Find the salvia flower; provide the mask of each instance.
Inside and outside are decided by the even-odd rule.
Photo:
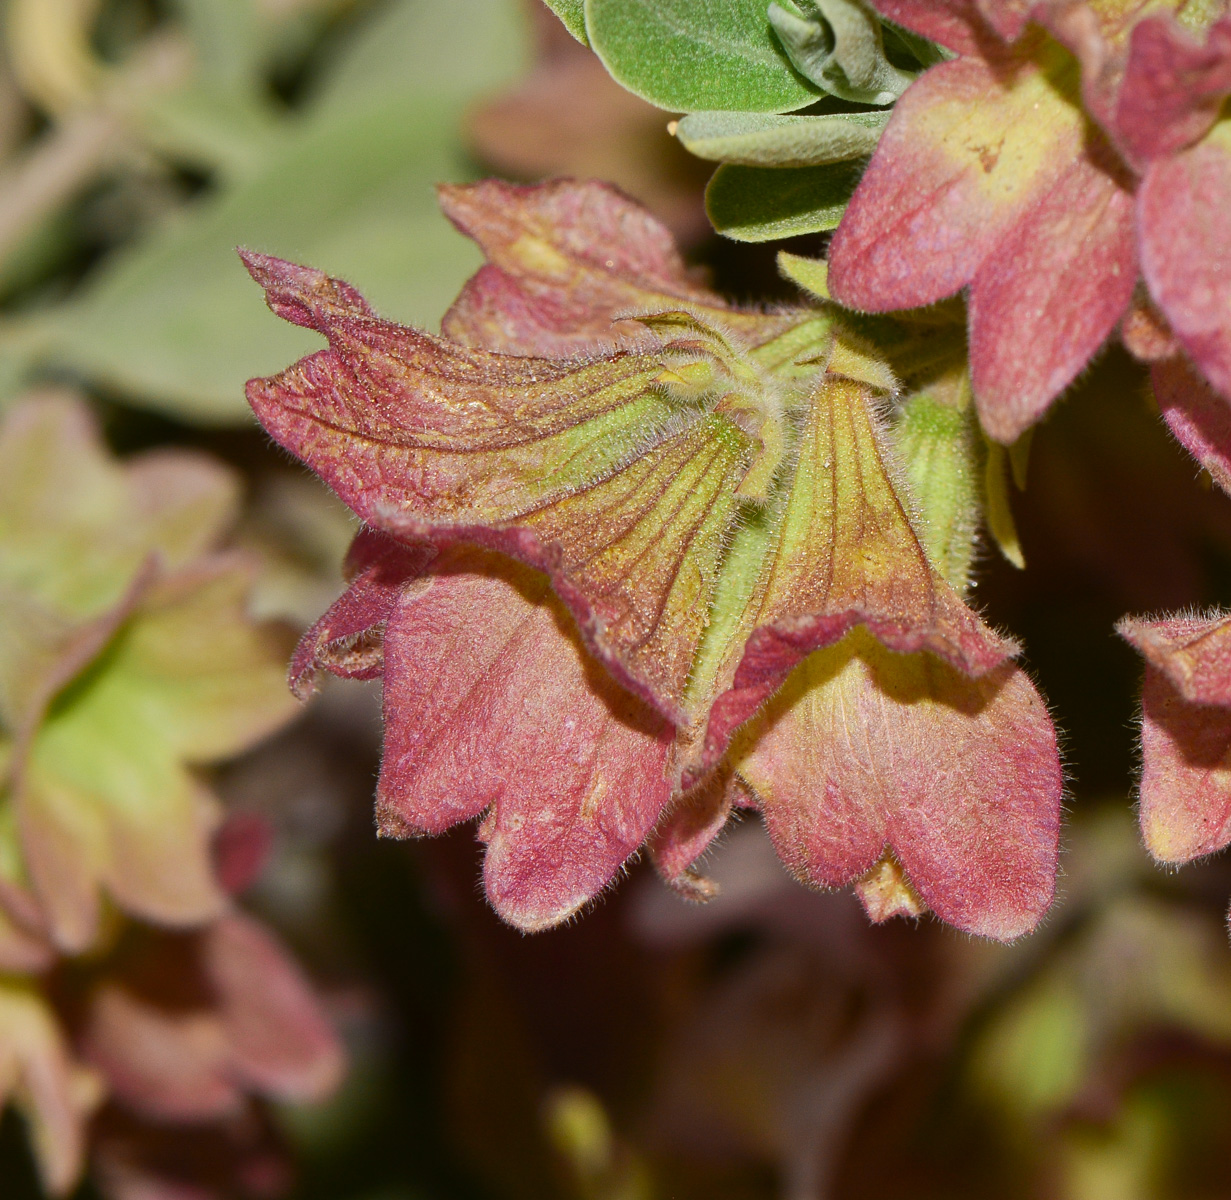
[[[880,311],[926,305],[967,288],[972,379],[981,420],[991,436],[1009,443],[1041,415],[1127,315],[1125,341],[1151,359],[1182,349],[1211,387],[1231,399],[1231,126],[1222,106],[1231,89],[1231,9],[1223,0],[1207,3],[1088,0],[878,0],[882,15],[945,46],[955,57],[928,70],[903,94],[832,244],[830,281],[836,298],[857,309]],[[1140,313],[1153,302],[1159,337],[1146,338]]]
[[[876,414],[894,384],[890,371],[824,307],[761,312],[733,308],[690,278],[663,228],[610,187],[562,182],[527,188],[491,182],[441,190],[445,211],[488,255],[433,337],[380,319],[351,287],[316,271],[250,252],[244,258],[276,313],[326,336],[330,345],[275,377],[249,383],[251,406],[273,437],[311,466],[367,524],[350,554],[351,587],[305,638],[293,662],[292,685],[304,693],[316,669],[384,679],[385,747],[377,799],[379,829],[396,837],[435,832],[479,816],[488,896],[501,916],[526,930],[550,926],[579,909],[647,842],[666,878],[695,895],[705,885],[690,869],[736,804],[760,808],[783,859],[801,879],[824,887],[875,877],[864,889],[878,915],[927,907],[962,928],[1008,939],[1033,926],[1052,898],[1060,780],[1053,729],[1033,686],[1011,660],[1016,646],[984,625],[925,555]]]

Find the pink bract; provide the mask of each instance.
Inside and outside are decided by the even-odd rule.
[[[836,299],[859,310],[881,312],[933,303],[962,289],[968,290],[972,384],[981,420],[991,437],[1010,443],[1039,418],[1107,340],[1126,313],[1140,278],[1198,370],[1227,398],[1231,391],[1231,124],[1217,117],[1231,86],[1231,18],[1222,6],[1169,5],[1175,12],[1104,2],[977,3],[973,0],[881,0],[877,7],[887,17],[948,47],[958,56],[925,72],[900,101],[831,245],[829,282]]]
[[[350,551],[350,588],[303,639],[292,663],[292,686],[305,695],[317,670],[384,681],[386,735],[377,802],[378,829],[388,836],[431,834],[478,817],[487,896],[503,918],[528,931],[557,924],[592,899],[647,845],[667,880],[694,897],[706,892],[693,867],[736,804],[762,809],[772,832],[786,817],[815,834],[814,868],[800,874],[821,887],[851,883],[894,854],[935,913],[965,929],[1008,940],[1033,926],[1052,899],[1061,781],[1053,728],[1009,641],[989,630],[928,561],[891,475],[873,403],[886,371],[850,342],[832,310],[745,311],[729,305],[689,277],[662,227],[612,188],[564,181],[526,189],[492,182],[442,190],[445,211],[482,245],[490,261],[465,288],[436,338],[380,320],[348,284],[265,256],[246,256],[276,313],[326,334],[330,348],[248,389],[255,412],[277,440],[306,461],[369,523]],[[878,669],[842,685],[866,692],[850,730],[821,732],[836,763],[852,735],[885,746],[908,727],[939,757],[895,759],[879,795],[867,795],[855,771],[800,799],[782,793],[793,759],[758,742],[750,719],[818,650],[864,643]],[[1017,769],[982,771],[908,820],[951,752],[988,764],[1013,747]],[[767,511],[765,542],[729,550],[747,512]],[[951,852],[923,851],[944,827]],[[780,438],[798,442],[781,458]]]

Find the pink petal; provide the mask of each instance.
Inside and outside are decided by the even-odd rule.
[[[1017,644],[986,626],[936,570],[924,551],[895,489],[865,388],[833,377],[816,390],[800,442],[777,550],[764,569],[756,604],[748,610],[749,634],[729,672],[720,679],[707,725],[700,769],[717,765],[734,731],[757,712],[802,660],[815,650],[834,645],[860,625],[888,649],[904,655],[927,651],[970,676],[984,675],[1018,652]]]
[[[226,1035],[215,1013],[198,1007],[184,1012],[165,1009],[123,987],[107,983],[93,996],[83,1040],[85,1057],[105,1075],[111,1095],[129,1110],[155,1120],[180,1122],[218,1119],[239,1113],[244,1099],[230,1070]]]
[[[715,885],[693,869],[723,829],[738,798],[746,796],[728,771],[720,770],[698,786],[678,797],[655,831],[650,842],[650,851],[660,876],[681,895],[693,900],[707,900],[715,894]]]
[[[544,577],[489,555],[458,553],[435,574],[408,588],[388,623],[385,635],[385,748],[378,794],[378,823],[383,833],[399,836],[439,832],[490,808],[479,833],[488,846],[484,874],[490,902],[508,922],[531,931],[563,921],[607,885],[647,837],[671,795],[668,771],[675,730],[611,680],[580,648],[571,619],[549,594]]]
[[[1156,620],[1125,618],[1117,627],[1119,633],[1137,649],[1155,670],[1162,673],[1185,701],[1199,705],[1231,706],[1231,616],[1221,615],[1212,617],[1173,617]]]
[[[1135,251],[1131,192],[1085,157],[1076,159],[982,263],[971,285],[969,300],[971,378],[981,422],[988,434],[1008,445],[1037,420],[1053,400],[1079,374],[1114,329],[1131,302],[1136,276]]]
[[[1143,693],[1142,753],[1143,765],[1140,792],[1140,820],[1143,838],[1152,855],[1161,862],[1182,863],[1224,848],[1231,839],[1231,772],[1226,764],[1231,746],[1231,709],[1188,702],[1162,671],[1147,665]]]
[[[231,896],[242,894],[257,881],[266,865],[273,850],[275,831],[272,823],[267,817],[255,812],[234,811],[229,813],[214,837],[213,852],[215,873],[220,887]]]
[[[1087,113],[1114,137],[1117,131],[1115,107],[1123,79],[1132,31],[1154,0],[1115,0],[1111,3],[1090,3],[1085,0],[1035,0],[1029,6],[1029,15],[1075,56],[1080,64],[1082,100]],[[985,12],[995,6],[995,0],[982,0]]]
[[[615,314],[684,302],[721,307],[722,299],[693,282],[668,230],[646,210],[609,184],[560,180],[527,187],[489,179],[470,185],[443,186],[438,189],[442,208],[458,229],[479,244],[489,262],[468,282],[442,322],[443,335],[461,344],[518,353],[560,357],[630,345],[646,339],[645,331],[632,322],[614,322]]]
[[[344,678],[369,679],[379,678],[384,664],[380,637],[405,583],[422,572],[435,553],[427,546],[405,546],[377,531],[365,528],[358,534],[347,555],[347,572],[351,577],[350,587],[302,637],[292,657],[289,673],[290,687],[303,700],[315,690],[315,676],[323,669]]]
[[[1050,905],[1053,895],[1062,784],[1054,731],[1042,701],[1023,671],[1009,663],[974,681],[928,655],[894,656],[863,635],[808,659],[734,748],[736,769],[753,786],[780,857],[799,878],[821,888],[845,885],[865,874],[889,848],[928,907],[944,920],[964,930],[1007,941],[1031,929]]]
[[[1170,430],[1224,491],[1231,493],[1231,402],[1214,392],[1182,356],[1155,363],[1151,369],[1151,380],[1155,396]]]
[[[927,305],[953,294],[973,279],[985,260],[1067,172],[1084,150],[1081,115],[1047,87],[1038,68],[1026,59],[1007,57],[990,62],[973,56],[941,64],[928,71],[902,96],[830,246],[829,287],[838,302],[861,311],[878,312]]]
[[[984,24],[974,0],[875,0],[875,8],[885,18],[946,47],[957,54],[966,55],[977,54],[979,47],[979,32]]]
[[[35,973],[45,971],[53,965],[57,956],[55,948],[48,935],[45,919],[36,899],[28,890],[8,880],[0,878],[0,973]]]
[[[112,1094],[131,1111],[155,1120],[181,1122],[219,1119],[242,1112],[249,1091],[296,1102],[320,1099],[337,1085],[344,1065],[343,1052],[308,982],[271,934],[251,918],[232,912],[198,934],[160,937],[144,943],[130,943],[129,956],[120,969],[121,982],[107,981],[91,998],[83,1039],[87,1057],[104,1073]]]
[[[1208,32],[1204,43],[1197,41],[1168,14],[1146,18],[1133,28],[1127,65],[1116,105],[1114,133],[1131,160],[1141,164],[1175,153],[1203,137],[1217,119],[1224,100],[1231,91],[1231,17],[1218,22]]]
[[[1181,353],[1179,345],[1164,318],[1142,289],[1136,292],[1133,300],[1121,323],[1120,335],[1122,343],[1129,352],[1140,361],[1148,363],[1159,363],[1167,359],[1173,358]]]
[[[613,323],[611,310],[605,307],[574,303],[571,296],[531,295],[515,277],[488,263],[469,279],[442,322],[442,333],[460,344],[507,352],[553,357],[590,354],[600,350],[610,350],[647,340],[645,329],[629,321]]]
[[[1021,35],[1026,25],[1042,6],[1029,0],[974,0],[973,6],[992,29],[1007,42],[1016,41]]]
[[[669,230],[643,206],[611,185],[596,181],[555,180],[535,185],[517,185],[490,178],[470,185],[442,185],[438,190],[442,210],[462,233],[476,241],[489,261],[503,267],[511,262],[524,269],[516,243],[535,236],[577,266],[638,288],[687,289],[708,300],[718,302],[718,296],[695,285]],[[539,256],[541,279],[550,279],[549,256]]]
[[[1223,121],[1204,141],[1176,156],[1152,163],[1139,189],[1138,232],[1143,273],[1153,297],[1196,366],[1219,392],[1231,399],[1231,121]]]
[[[321,1100],[337,1087],[346,1065],[343,1050],[309,981],[270,932],[252,919],[234,912],[214,923],[201,937],[203,967],[218,999],[218,1009],[228,1042],[230,1071],[244,1087],[284,1100],[302,1103]]]
[[[263,425],[280,443],[302,456],[359,516],[406,541],[466,542],[501,551],[551,575],[554,588],[575,615],[587,643],[621,682],[674,718],[706,618],[705,590],[717,575],[725,530],[736,509],[735,489],[749,469],[745,435],[725,436],[726,419],[675,406],[657,387],[662,358],[621,352],[603,358],[552,360],[474,350],[369,316],[361,307],[339,308],[341,286],[319,274],[249,254],[247,262],[276,309],[310,314],[332,345],[272,379],[249,381],[248,398]],[[807,316],[806,311],[748,318],[765,338]],[[741,314],[722,311],[722,329]]]

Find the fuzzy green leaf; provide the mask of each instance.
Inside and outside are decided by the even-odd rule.
[[[613,77],[627,89],[666,110],[687,112],[722,109],[761,112],[785,112],[805,106],[817,98],[818,90],[796,73],[771,31],[763,0],[723,0],[719,3],[690,0],[585,0],[586,27],[591,44]]]
[[[786,52],[800,74],[833,95],[848,101],[878,105],[892,104],[913,80],[913,74],[895,67],[886,56],[880,23],[875,13],[859,0],[805,0],[799,5],[786,0],[784,4],[770,3],[767,16]]]
[[[714,161],[765,167],[796,167],[820,165],[862,157],[872,153],[888,119],[888,112],[844,113],[819,116],[800,116],[717,111],[691,114],[679,122],[675,132],[682,144],[696,156]]]
[[[956,403],[941,390],[920,392],[904,404],[893,428],[893,440],[904,469],[909,489],[917,505],[920,540],[932,563],[959,593],[967,592],[980,514],[982,448],[969,398],[969,386],[963,377],[964,403]]]
[[[797,235],[831,230],[837,227],[861,174],[861,165],[855,162],[790,169],[750,167],[731,164],[720,167],[709,183],[706,194],[707,212],[716,231],[737,241],[763,242]]]
[[[543,0],[546,4],[556,15],[568,31],[582,44],[589,45],[585,24],[584,0]]]

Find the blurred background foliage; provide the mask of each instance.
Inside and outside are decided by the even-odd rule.
[[[93,1173],[76,1195],[139,1200],[703,1200],[1032,1197],[1066,1200],[1210,1200],[1231,1196],[1231,954],[1223,922],[1231,868],[1217,860],[1169,876],[1153,869],[1138,841],[1131,805],[1137,659],[1111,632],[1119,614],[1231,600],[1231,510],[1225,497],[1193,485],[1192,468],[1162,432],[1138,367],[1111,350],[1036,434],[1027,488],[1012,497],[1028,569],[1023,575],[990,553],[980,565],[978,596],[994,621],[1019,635],[1065,735],[1071,797],[1061,903],[1039,932],[1010,948],[978,943],[931,922],[870,927],[850,895],[810,895],[786,878],[755,821],[737,826],[713,860],[722,895],[704,909],[681,906],[642,865],[597,909],[567,928],[527,939],[502,926],[481,901],[470,831],[407,846],[373,838],[370,801],[380,741],[373,689],[336,683],[290,726],[229,763],[193,767],[229,810],[268,829],[268,860],[246,899],[304,963],[350,1053],[350,1070],[332,1100],[304,1107],[268,1099],[227,1123],[130,1122],[121,1109],[104,1109],[91,1128]],[[656,211],[718,285],[740,299],[784,297],[771,247],[718,240],[704,216],[705,167],[666,133],[666,115],[616,85],[596,57],[529,0],[7,0],[0,58],[0,397],[8,410],[48,387],[89,401],[114,452],[187,447],[228,465],[242,492],[232,541],[257,561],[251,615],[302,629],[333,597],[352,519],[312,480],[272,449],[246,413],[242,383],[316,347],[311,336],[270,316],[232,251],[239,243],[322,267],[356,284],[385,315],[432,328],[478,258],[436,212],[433,183],[495,173],[526,180],[559,173],[612,179]],[[12,1107],[0,1122],[0,1192],[6,1200],[42,1195],[23,1120]],[[106,1152],[137,1143],[177,1181],[128,1192],[106,1173]],[[95,962],[86,955],[45,986],[66,989]],[[823,248],[816,234],[786,243],[801,254]]]

